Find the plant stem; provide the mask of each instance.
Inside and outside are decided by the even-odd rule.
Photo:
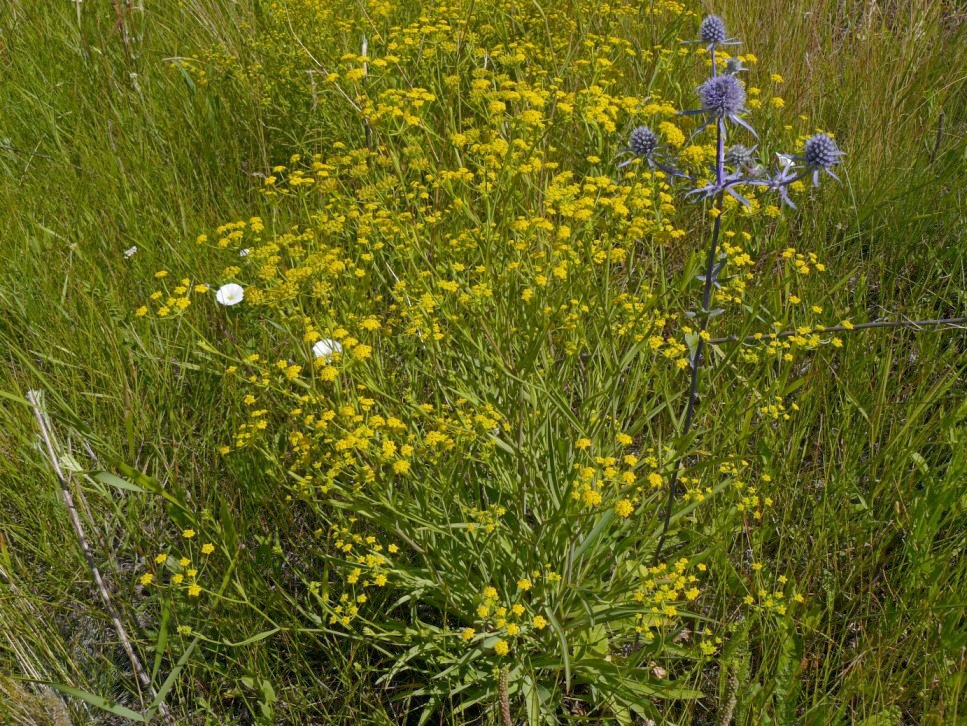
[[[510,709],[509,688],[509,674],[508,669],[505,665],[500,671],[498,685],[501,714],[501,726],[513,726],[513,722]]]
[[[946,319],[891,321],[875,321],[867,323],[860,323],[847,327],[842,325],[825,327],[821,330],[817,328],[811,332],[820,333],[849,332],[877,328],[896,328],[901,327],[920,328],[937,327],[942,328],[948,326],[952,329],[962,329],[967,322],[967,318],[950,318]],[[788,330],[778,333],[761,334],[744,336],[728,336],[710,339],[708,344],[719,344],[735,342],[746,342],[750,343],[763,342],[795,336],[800,333],[795,330]]]
[[[699,373],[703,360],[705,341],[703,337],[709,322],[714,270],[720,232],[724,191],[720,189],[716,197],[715,207],[716,211],[710,245],[706,262],[702,302],[702,314],[700,318],[698,339],[691,363],[691,380],[682,433],[683,439],[690,432],[698,398]],[[657,565],[669,530],[681,467],[680,461],[675,467],[670,480],[662,530],[652,560],[652,567]],[[724,176],[724,155],[725,133],[724,121],[720,119],[717,126],[717,152],[716,167],[717,183],[721,189]],[[714,73],[714,48],[712,53]]]

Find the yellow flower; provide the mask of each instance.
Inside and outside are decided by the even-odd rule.
[[[464,641],[468,641],[472,640],[476,632],[473,628],[467,627],[462,630],[461,636]]]
[[[197,533],[192,529],[187,529],[182,532],[182,536],[186,539],[190,539],[194,537]]]
[[[580,438],[575,443],[575,448],[580,449],[585,449],[591,447],[591,441],[587,438]]]
[[[529,579],[523,578],[517,581],[517,585],[518,589],[526,591],[532,588],[532,583]]]
[[[202,588],[196,584],[191,584],[188,589],[188,595],[191,597],[196,597],[200,595]]]
[[[509,636],[515,636],[519,633],[520,629],[518,625],[511,623],[506,626],[506,631]]]
[[[213,553],[215,551],[215,547],[212,543],[207,543],[202,546],[201,550],[202,554],[208,555]]]
[[[494,651],[496,655],[501,656],[507,655],[509,652],[509,646],[506,642],[502,640],[498,640],[494,645]]]
[[[147,586],[152,583],[153,579],[154,579],[154,575],[150,573],[145,573],[140,579],[140,584],[143,586]]]
[[[541,615],[536,615],[532,621],[533,626],[538,630],[541,630],[547,626],[548,624],[547,620]]]
[[[679,127],[670,121],[666,121],[658,124],[658,131],[662,134],[669,145],[677,148],[682,146],[685,142],[685,135]]]
[[[158,564],[162,564],[166,562],[168,557],[167,553],[159,553],[155,558],[155,562]]]
[[[625,518],[629,517],[633,513],[634,509],[632,502],[627,499],[623,499],[616,504],[615,511],[620,517]]]

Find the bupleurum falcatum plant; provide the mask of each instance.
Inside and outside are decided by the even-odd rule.
[[[348,56],[344,73],[327,77],[356,87],[371,146],[333,142],[330,152],[276,166],[265,179],[264,195],[283,212],[288,199],[313,209],[309,225],[269,225],[260,216],[228,223],[197,241],[234,257],[211,283],[185,277],[169,288],[166,270],[139,317],[190,320],[195,300],[212,294],[230,318],[285,332],[272,353],[238,346],[223,369],[246,414],[224,456],[256,451],[272,472],[311,541],[277,545],[310,630],[331,633],[369,649],[380,685],[428,718],[440,709],[458,718],[511,713],[551,722],[568,715],[665,720],[661,703],[699,698],[697,672],[722,649],[723,634],[703,616],[702,587],[708,572],[702,553],[661,557],[669,523],[694,517],[702,503],[729,488],[738,511],[758,519],[770,503],[750,481],[770,478],[733,454],[717,460],[724,484],[680,469],[681,445],[664,441],[649,421],[664,408],[650,382],[690,376],[692,388],[680,441],[688,437],[713,301],[740,306],[751,260],[729,230],[719,242],[722,215],[747,207],[764,210],[754,191],[796,189],[805,174],[836,160],[835,146],[804,162],[788,157],[771,173],[759,166],[756,147],[725,146],[732,126],[748,134],[740,62],[720,58],[725,31],[715,19],[703,22],[701,36],[712,58],[713,77],[699,88],[701,121],[687,147],[671,102],[609,93],[609,64],[597,59],[583,89],[569,92],[549,77],[511,79],[520,56],[497,57],[469,50],[459,57],[479,59],[447,79],[448,88],[466,83],[464,117],[455,129],[448,114],[433,115],[440,95],[387,71],[385,58]],[[694,199],[712,198],[714,223],[700,311],[680,316],[637,269],[642,238],[670,246],[687,238],[672,195],[679,185]],[[637,115],[664,120],[631,132],[629,164],[613,165],[590,153],[586,173],[561,168],[555,143],[582,138],[590,147],[613,149],[620,123]],[[769,585],[761,605],[782,614],[799,593],[783,580]],[[443,20],[417,28],[448,52],[452,28]],[[409,72],[432,85],[422,54],[414,50]],[[765,419],[782,415],[783,403],[772,397],[757,402]],[[447,138],[453,161],[433,159],[433,143]],[[801,270],[822,264],[795,251],[787,259]],[[717,134],[711,157],[701,135]],[[819,343],[800,336],[802,348]]]
[[[271,474],[293,521],[264,555],[283,576],[274,585],[310,631],[365,650],[374,681],[414,713],[451,722],[515,718],[554,724],[570,716],[668,722],[674,701],[694,702],[729,632],[711,623],[704,595],[711,557],[684,530],[747,533],[770,507],[768,462],[741,447],[764,442],[798,408],[776,371],[820,344],[837,346],[848,321],[823,327],[824,305],[799,299],[800,282],[826,270],[817,254],[789,248],[752,260],[755,223],[774,224],[825,171],[834,175],[842,154],[828,133],[803,137],[801,154],[770,156],[761,149],[748,113],[765,107],[757,89],[741,81],[754,56],[730,57],[731,39],[716,16],[701,21],[699,46],[643,49],[610,34],[571,49],[569,19],[511,5],[516,19],[549,43],[503,43],[489,22],[469,30],[442,8],[368,40],[362,53],[344,52],[333,37],[313,49],[314,76],[292,72],[293,83],[312,83],[333,139],[326,150],[267,169],[263,191],[272,214],[227,223],[197,241],[227,266],[188,278],[159,271],[157,288],[137,315],[192,323],[199,299],[218,306],[232,340],[202,347],[244,413],[222,455],[254,458]],[[698,109],[680,114],[670,98],[624,95],[621,64],[632,56],[644,63],[708,60],[712,76],[697,89]],[[771,573],[752,553],[731,596],[747,627],[754,612],[790,628],[803,597],[784,572]],[[703,371],[727,369],[743,389],[727,413],[699,404]],[[694,19],[678,3],[663,2],[648,10],[674,30]],[[318,30],[350,37],[360,30],[325,7]],[[723,452],[707,419],[717,417],[740,430]],[[236,634],[204,632],[209,623],[184,623],[206,643],[245,641]],[[691,241],[700,208],[711,222],[708,249]],[[611,9],[621,23],[642,22],[638,2]],[[689,311],[679,294],[697,274],[701,301]],[[577,52],[567,83],[556,77],[557,57]],[[688,256],[683,281],[664,256]],[[728,322],[730,335],[713,339],[709,329],[713,320]],[[753,275],[753,264],[770,264],[777,275]],[[610,163],[619,142],[630,156]]]

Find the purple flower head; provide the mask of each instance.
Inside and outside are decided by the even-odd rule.
[[[729,148],[725,155],[725,162],[734,167],[749,166],[753,159],[753,150],[741,144],[735,144]]]
[[[845,152],[840,151],[832,138],[825,134],[819,133],[811,137],[805,142],[803,155],[802,159],[813,173],[814,184],[818,185],[820,171],[824,171],[838,181],[838,177],[831,171],[832,167],[840,163]]]
[[[629,148],[631,152],[637,156],[645,159],[649,159],[654,155],[659,143],[659,139],[653,130],[645,126],[641,126],[634,129],[631,133],[629,141]]]
[[[720,118],[733,116],[743,111],[746,98],[746,92],[741,82],[732,75],[719,75],[711,78],[697,89],[704,111]]]
[[[683,115],[706,115],[706,123],[694,132],[693,136],[715,122],[724,129],[724,119],[744,127],[757,138],[755,130],[740,117],[745,111],[746,92],[743,84],[733,75],[718,75],[712,77],[695,90],[701,100],[702,108],[697,110],[679,111]]]
[[[660,140],[657,134],[650,128],[646,126],[639,126],[631,132],[627,149],[623,150],[631,153],[647,162],[652,169],[659,169],[672,178],[676,177],[691,178],[661,158],[659,151]],[[618,169],[632,163],[633,159],[619,164]]]
[[[724,44],[727,40],[727,33],[725,24],[722,18],[716,15],[708,15],[703,20],[700,26],[699,35],[701,41],[710,44]]]
[[[725,74],[734,76],[741,72],[747,71],[748,69],[739,58],[731,57],[726,62]]]

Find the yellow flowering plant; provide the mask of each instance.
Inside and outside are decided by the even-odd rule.
[[[497,53],[480,37],[454,45],[449,22],[438,15],[368,45],[367,55],[347,53],[333,60],[326,81],[338,95],[355,95],[364,141],[335,141],[328,153],[296,155],[271,168],[262,188],[277,224],[255,217],[230,222],[198,238],[227,264],[203,285],[188,277],[157,294],[158,317],[185,314],[192,296],[211,294],[241,322],[254,310],[280,332],[278,353],[228,353],[227,375],[237,386],[246,416],[223,454],[254,448],[279,474],[285,492],[318,521],[318,554],[330,575],[323,583],[310,571],[299,572],[318,619],[326,628],[393,654],[380,680],[391,688],[405,672],[422,684],[409,695],[428,699],[427,712],[459,702],[462,709],[499,700],[497,673],[506,674],[509,694],[535,713],[556,714],[578,695],[599,712],[657,718],[651,698],[690,699],[699,695],[682,668],[717,651],[716,636],[681,641],[681,632],[699,633],[700,573],[688,558],[648,563],[663,531],[653,523],[683,443],[658,437],[652,420],[661,409],[647,383],[688,368],[693,333],[660,273],[663,262],[641,258],[642,238],[679,256],[691,222],[672,196],[672,177],[641,164],[616,171],[605,162],[620,150],[617,131],[635,117],[652,119],[689,168],[699,170],[715,149],[699,137],[688,142],[668,100],[615,95],[614,82],[627,54],[615,38],[616,62],[579,63],[581,83],[568,89],[544,70],[547,49],[524,45]],[[764,209],[753,192],[747,209],[726,203],[723,254],[733,276],[723,275],[719,305],[749,305],[750,234],[735,229]],[[686,522],[716,493],[735,492],[735,512],[761,514],[763,499],[733,466],[718,484],[690,477],[672,519]],[[414,36],[436,48],[436,61],[451,70],[441,84],[415,52]],[[557,160],[563,143],[591,148],[583,169],[566,168]],[[662,659],[679,679],[653,678],[641,665]],[[440,100],[457,97],[463,117],[453,120]],[[818,262],[791,251],[798,270]],[[805,335],[776,349],[815,345]],[[204,345],[223,360],[221,346]]]
[[[192,320],[204,298],[236,335],[233,343],[200,343],[209,364],[223,371],[242,416],[222,455],[255,455],[277,478],[279,493],[314,530],[311,556],[286,560],[303,589],[292,594],[311,627],[355,641],[379,654],[379,685],[420,703],[423,714],[491,712],[511,699],[535,722],[585,710],[607,719],[663,719],[658,703],[697,699],[702,667],[724,644],[717,627],[705,624],[702,599],[708,553],[700,544],[708,531],[752,533],[772,505],[771,454],[777,424],[798,412],[794,363],[803,352],[842,344],[824,328],[832,303],[802,298],[804,283],[828,272],[816,253],[772,245],[783,220],[779,207],[807,191],[788,163],[776,178],[758,170],[754,150],[733,144],[728,163],[750,174],[725,177],[725,143],[675,111],[683,103],[673,82],[653,83],[647,97],[621,93],[621,76],[646,62],[669,73],[704,64],[705,55],[671,41],[697,14],[668,2],[652,4],[643,17],[632,3],[615,3],[580,49],[567,48],[568,19],[517,8],[517,23],[550,35],[547,47],[527,40],[505,42],[492,23],[437,8],[403,23],[386,3],[363,21],[308,2],[274,26],[261,47],[276,63],[208,84],[263,83],[264,105],[321,115],[327,149],[288,157],[266,170],[261,191],[266,211],[205,232],[196,241],[217,266],[176,281],[163,269],[138,317]],[[701,88],[702,113],[740,123],[747,110],[780,115],[785,103],[735,79],[756,57],[730,55],[712,39],[713,82]],[[802,599],[792,584],[750,567],[735,600],[785,631]],[[277,51],[273,33],[316,33],[308,50],[312,74],[272,73],[294,62],[291,44]],[[742,395],[712,397],[693,418],[703,354],[714,361],[715,385],[732,385]],[[642,50],[617,35],[617,25],[661,23],[669,42]],[[830,170],[840,154],[829,136],[802,134],[797,140],[815,148],[807,171]],[[716,201],[689,207],[674,195],[682,178]],[[702,228],[697,211],[706,211],[716,240],[706,260],[694,238]],[[689,310],[690,284],[697,276],[705,289],[702,311]],[[557,53],[573,49],[572,74],[558,78]],[[366,29],[360,52],[334,43]],[[658,129],[638,127],[624,149],[622,132],[642,120]],[[211,55],[206,62],[227,70],[236,61]],[[728,327],[728,335],[710,332],[711,320]],[[726,438],[716,422],[735,424]],[[793,140],[792,126],[775,133]]]

